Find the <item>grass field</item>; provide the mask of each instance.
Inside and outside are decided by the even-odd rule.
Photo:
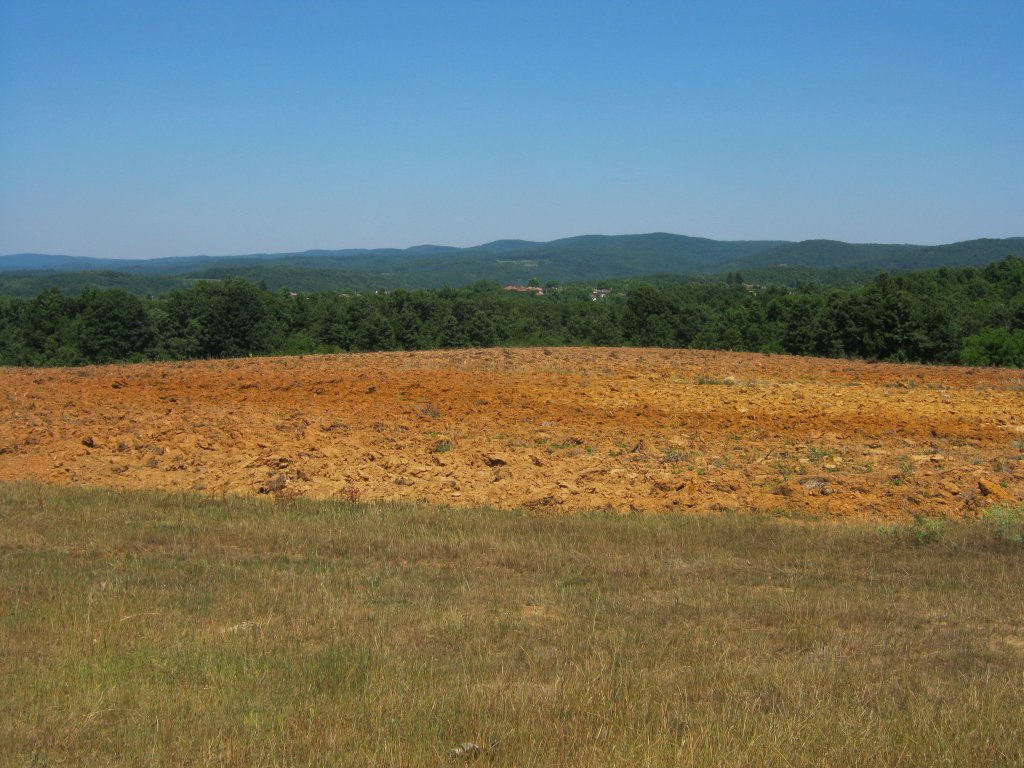
[[[4,765],[432,766],[460,764],[448,751],[466,741],[481,746],[475,764],[538,766],[1024,765],[1024,510],[994,512],[978,523],[834,524],[757,516],[541,516],[499,511],[78,490],[16,483],[0,486],[0,762]]]

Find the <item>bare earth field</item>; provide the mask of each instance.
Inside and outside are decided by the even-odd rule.
[[[524,507],[555,514],[608,508],[623,512],[747,510],[825,517],[897,519],[919,514],[969,518],[994,503],[1017,504],[1024,498],[1024,375],[1023,371],[883,364],[732,353],[641,349],[526,349],[364,354],[58,369],[0,370],[0,398],[6,415],[0,424],[0,482],[26,479],[59,484],[359,500],[423,500],[459,506]]]

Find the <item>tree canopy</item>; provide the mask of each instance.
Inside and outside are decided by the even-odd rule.
[[[700,348],[952,364],[1024,366],[1024,260],[1009,257],[984,268],[941,269],[892,275],[884,273],[857,287],[802,285],[796,288],[744,284],[738,274],[721,282],[697,282],[676,277],[602,281],[609,293],[584,285],[553,285],[541,295],[504,291],[495,283],[483,280],[464,288],[351,294],[271,291],[240,278],[204,282],[154,298],[139,298],[119,289],[87,289],[72,297],[50,288],[31,298],[0,297],[0,365],[55,365],[345,351],[529,345],[623,345]]]

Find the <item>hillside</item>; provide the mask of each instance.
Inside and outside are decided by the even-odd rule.
[[[401,288],[412,289],[468,285],[481,280],[522,284],[532,279],[565,283],[657,275],[715,275],[738,270],[757,275],[761,283],[790,284],[794,269],[822,271],[807,273],[810,280],[825,283],[848,282],[837,270],[858,270],[857,280],[870,272],[983,265],[1024,252],[1024,238],[985,239],[935,246],[888,244],[853,244],[828,240],[813,240],[796,243],[773,241],[722,241],[664,233],[615,236],[589,235],[544,242],[502,240],[467,248],[425,245],[404,249],[309,250],[303,252],[212,257],[200,256],[125,260],[22,254],[0,257],[0,294],[28,296],[54,286],[72,294],[84,287],[119,287],[142,296],[189,286],[196,281],[241,277],[274,289],[352,291]]]
[[[853,244],[830,240],[811,240],[794,243],[786,243],[725,265],[734,269],[752,267],[809,266],[821,268],[861,269],[879,271],[909,270],[948,267],[983,266],[1008,256],[1024,254],[1024,238],[980,239],[936,246],[884,244]]]
[[[18,254],[0,257],[0,272],[31,270],[73,271],[114,270],[131,274],[196,275],[210,268],[241,268],[285,263],[306,268],[385,272],[401,267],[407,272],[429,271],[433,269],[450,270],[453,264],[490,266],[522,259],[541,262],[545,267],[553,267],[555,263],[578,264],[594,261],[593,268],[621,270],[633,263],[635,267],[627,273],[659,271],[691,272],[730,260],[743,259],[781,244],[777,241],[723,241],[662,233],[651,234],[611,236],[589,235],[542,242],[503,240],[466,248],[431,245],[422,245],[404,249],[369,249],[317,250],[270,254],[263,253],[215,257],[195,256],[148,259],[106,259],[38,254]]]

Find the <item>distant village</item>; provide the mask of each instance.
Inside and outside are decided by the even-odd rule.
[[[544,288],[538,285],[517,285],[512,284],[503,286],[504,291],[520,293],[528,293],[537,296],[542,296],[546,294]],[[611,289],[603,289],[599,288],[591,290],[591,300],[595,301],[604,299],[612,293]]]

